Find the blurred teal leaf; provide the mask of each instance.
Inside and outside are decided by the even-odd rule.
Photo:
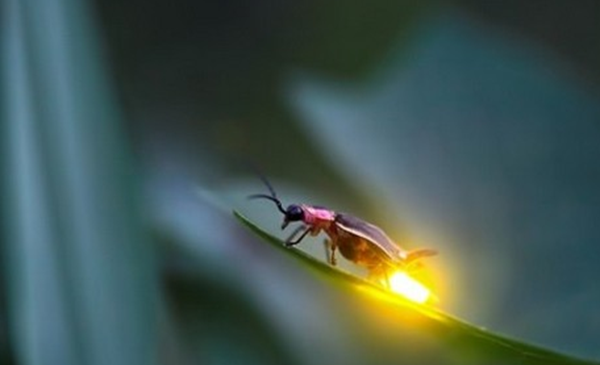
[[[442,352],[443,356],[438,363],[455,364],[481,363],[488,364],[506,364],[510,363],[529,364],[591,364],[598,364],[570,357],[551,350],[532,345],[488,331],[447,314],[432,306],[415,304],[389,292],[361,278],[340,270],[314,258],[300,250],[285,247],[284,242],[264,231],[239,213],[234,212],[235,217],[244,225],[262,239],[278,250],[292,256],[308,270],[350,296],[359,296],[371,306],[380,307],[392,306],[394,311],[402,317],[416,316],[420,317],[419,324],[433,340],[434,344],[429,346],[436,351]],[[412,363],[422,363],[421,358],[410,358]],[[384,341],[395,343],[397,338],[388,338]],[[389,326],[396,325],[390,320],[384,325]],[[421,354],[424,359],[430,354]],[[400,353],[397,361],[402,361]],[[323,305],[336,305],[330,302]]]
[[[2,133],[4,186],[3,197],[6,219],[6,273],[8,277],[11,339],[18,363],[31,365],[46,364],[74,365],[87,364],[152,364],[156,362],[156,324],[157,280],[152,246],[145,237],[135,170],[112,90],[104,69],[98,39],[87,1],[35,0],[8,0],[2,3],[2,93],[4,97]]]

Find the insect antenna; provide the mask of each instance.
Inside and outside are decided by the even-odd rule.
[[[267,187],[271,195],[263,194],[255,194],[248,196],[248,199],[255,199],[260,198],[267,199],[273,201],[276,205],[279,211],[285,215],[287,213],[286,212],[281,202],[277,197],[276,193],[274,189],[267,179],[262,174],[258,173],[259,178],[260,178]]]
[[[286,214],[286,212],[283,207],[281,202],[276,198],[269,195],[263,194],[256,194],[248,196],[248,199],[253,199],[262,198],[270,200],[274,202],[277,206],[278,210],[284,214]]]
[[[271,194],[272,197],[276,199],[278,199],[277,195],[274,189],[271,184],[267,179],[265,176],[260,173],[258,173],[258,175],[261,180],[266,186]]]

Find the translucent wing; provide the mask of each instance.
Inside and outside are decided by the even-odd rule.
[[[371,242],[374,246],[379,248],[383,253],[394,261],[407,259],[407,252],[403,250],[398,246],[378,227],[353,216],[342,213],[337,213],[335,221],[338,227],[344,230]]]

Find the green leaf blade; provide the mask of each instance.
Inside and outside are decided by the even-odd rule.
[[[355,296],[362,296],[359,300],[363,300],[374,306],[392,306],[396,315],[403,316],[418,317],[423,330],[437,342],[434,347],[444,354],[444,363],[451,364],[468,364],[472,363],[503,364],[517,363],[522,364],[537,364],[590,365],[599,363],[571,357],[555,351],[527,343],[488,331],[444,312],[432,305],[419,305],[393,294],[374,284],[361,278],[331,266],[309,255],[298,249],[290,249],[285,247],[284,242],[266,232],[239,213],[234,210],[234,216],[247,228],[276,249],[290,256],[318,277],[324,279],[337,289],[341,289],[348,294]]]

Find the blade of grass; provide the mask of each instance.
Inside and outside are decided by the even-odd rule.
[[[574,358],[549,349],[527,343],[491,332],[446,313],[432,306],[415,304],[372,283],[349,273],[338,269],[305,253],[298,249],[285,247],[284,242],[264,231],[241,214],[234,211],[234,216],[245,226],[258,236],[275,248],[290,255],[312,271],[317,273],[333,282],[338,286],[353,289],[358,289],[366,295],[373,294],[377,299],[390,303],[399,310],[405,310],[417,312],[437,324],[449,328],[451,332],[439,332],[443,334],[449,333],[453,336],[460,336],[461,346],[483,347],[481,340],[485,343],[486,352],[491,353],[490,357],[498,356],[503,353],[521,359],[521,363],[526,364],[540,363],[573,365],[578,364],[597,364],[599,363]],[[488,359],[494,363],[502,363],[505,358],[501,357]],[[440,342],[447,342],[447,339],[439,338]],[[458,341],[454,337],[451,341]],[[495,351],[490,351],[490,347]]]

